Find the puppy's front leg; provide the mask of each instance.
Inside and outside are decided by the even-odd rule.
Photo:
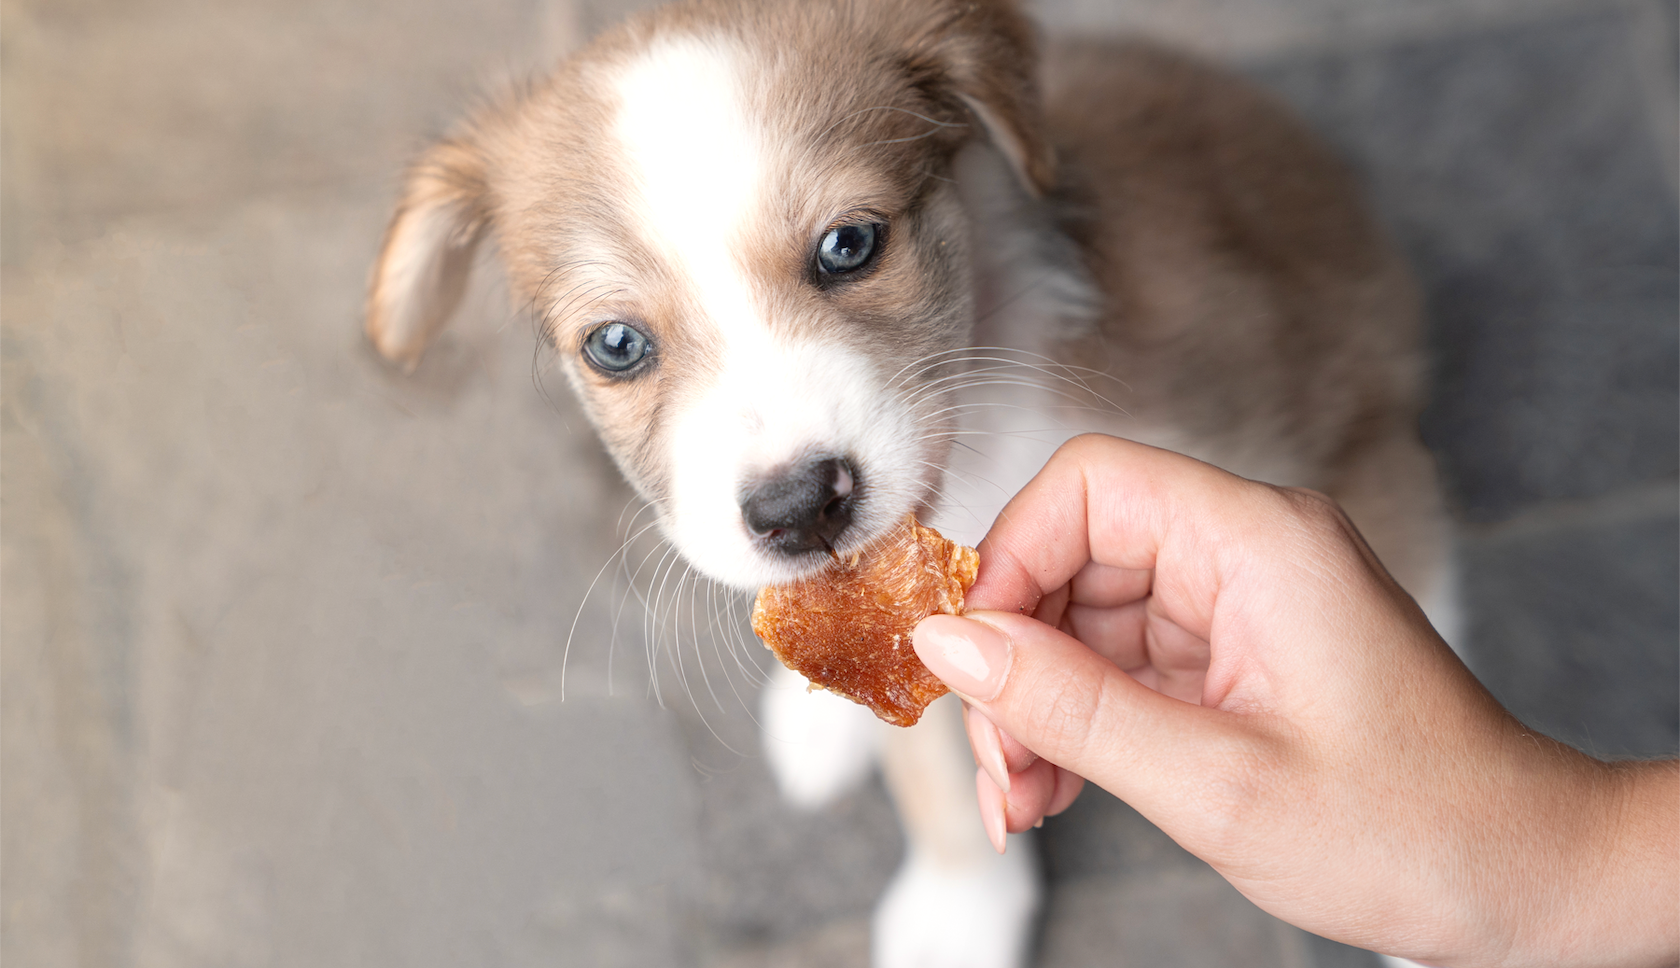
[[[975,768],[962,726],[960,701],[950,695],[931,704],[916,727],[887,730],[881,757],[883,773],[905,829],[907,848],[905,861],[876,909],[873,934],[874,968],[1015,968],[1026,963],[1033,919],[1040,900],[1040,886],[1031,837],[1012,836],[1008,853],[999,856],[990,844],[979,817],[975,796]]]

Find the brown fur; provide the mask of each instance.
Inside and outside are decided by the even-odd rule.
[[[517,293],[534,305],[585,408],[630,479],[652,500],[661,498],[658,447],[664,411],[682,405],[686,366],[664,366],[642,381],[612,381],[577,363],[579,340],[606,313],[646,326],[667,359],[703,362],[716,349],[681,324],[691,311],[657,253],[626,233],[608,140],[613,95],[602,79],[662,33],[724,32],[761,57],[756,107],[780,137],[783,211],[766,213],[750,259],[786,327],[851,327],[859,345],[904,361],[970,339],[972,279],[950,176],[955,150],[978,135],[998,146],[1029,196],[1044,196],[1103,297],[1097,326],[1055,350],[1068,363],[1099,361],[1129,388],[1116,429],[1170,427],[1198,454],[1288,483],[1323,488],[1342,501],[1409,588],[1427,592],[1446,550],[1431,461],[1416,439],[1420,368],[1416,300],[1402,268],[1358,203],[1352,179],[1285,111],[1243,83],[1188,59],[1144,45],[1060,47],[1048,61],[1046,107],[1038,108],[1031,29],[1008,3],[895,0],[826,3],[702,0],[628,21],[526,92],[493,106],[414,168],[373,278],[367,328],[384,354],[413,365],[454,304],[473,244],[491,229]],[[870,278],[819,298],[807,283],[803,259],[835,199],[859,199],[889,222],[892,244]],[[392,293],[399,240],[445,235],[425,284]],[[436,215],[430,233],[408,227]]]
[[[1406,271],[1360,204],[1352,177],[1281,107],[1243,82],[1180,55],[1134,42],[1123,46],[1070,45],[1049,58],[1049,125],[1066,165],[1064,228],[1081,241],[1088,268],[1107,300],[1099,336],[1063,350],[1069,361],[1103,354],[1111,373],[1131,387],[1126,406],[1141,423],[1168,424],[1240,464],[1260,446],[1266,465],[1287,467],[1285,482],[1326,490],[1341,501],[1408,587],[1426,593],[1446,551],[1432,461],[1417,437],[1422,367],[1417,299]]]
[[[1441,591],[1448,542],[1431,460],[1414,430],[1420,402],[1417,303],[1405,273],[1360,205],[1352,179],[1285,111],[1243,83],[1192,60],[1144,45],[1058,47],[1048,59],[1041,107],[1031,29],[1006,0],[700,0],[637,17],[602,37],[543,81],[488,108],[413,168],[373,274],[366,328],[383,354],[412,367],[454,306],[478,240],[493,236],[517,297],[530,303],[586,411],[627,478],[665,515],[673,415],[712,412],[690,407],[722,369],[722,345],[682,268],[639,230],[614,133],[616,73],[664,36],[726,36],[753,61],[745,109],[767,134],[769,184],[727,245],[771,330],[871,360],[885,374],[909,367],[909,385],[886,388],[916,419],[926,445],[903,464],[926,465],[931,487],[952,455],[950,365],[914,369],[932,354],[997,343],[1105,373],[1121,386],[1110,409],[1069,430],[1103,430],[1176,447],[1253,477],[1323,489],[1341,501],[1403,585],[1422,597]],[[971,771],[955,706],[934,704],[923,726],[889,738],[881,762],[916,857],[985,882],[1001,868],[973,814]],[[812,283],[811,251],[828,227],[845,218],[886,223],[887,245],[868,273],[822,289]],[[1001,935],[940,923],[941,940],[989,936],[998,945],[1025,946],[1033,877],[1017,849],[998,906],[969,912]],[[606,376],[581,361],[584,336],[607,320],[631,323],[653,338],[656,356],[632,378]],[[882,937],[927,925],[926,901],[888,891]],[[835,544],[843,552],[885,530],[858,517]],[[857,467],[865,490],[874,468]]]

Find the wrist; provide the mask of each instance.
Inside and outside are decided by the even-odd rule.
[[[1680,769],[1674,761],[1605,763],[1587,759],[1583,799],[1573,808],[1555,809],[1549,838],[1560,847],[1556,868],[1534,872],[1553,881],[1538,881],[1523,915],[1515,920],[1507,964],[1638,968],[1674,965],[1680,957]]]

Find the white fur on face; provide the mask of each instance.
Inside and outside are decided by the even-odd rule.
[[[758,213],[766,147],[743,112],[736,53],[725,45],[692,38],[670,38],[657,43],[627,68],[619,80],[620,107],[615,129],[639,200],[640,231],[655,253],[672,263],[705,311],[707,320],[681,321],[682,325],[709,325],[721,328],[749,326],[757,322],[751,292],[733,257],[736,246]]]
[[[848,551],[861,536],[877,535],[928,496],[919,485],[913,422],[908,410],[890,396],[870,361],[836,343],[789,345],[772,339],[738,344],[731,340],[724,369],[710,389],[674,421],[670,450],[672,478],[667,524],[669,535],[688,560],[715,579],[746,588],[788,581],[827,563],[819,558],[797,567],[782,557],[754,548],[739,509],[743,481],[816,456],[841,455],[852,461],[862,481],[852,524],[839,540],[839,549]]]
[[[637,227],[654,252],[666,260],[700,313],[675,324],[712,333],[722,350],[715,372],[682,374],[702,388],[684,398],[668,429],[668,499],[662,511],[667,535],[690,562],[715,580],[745,588],[788,581],[822,565],[815,559],[800,566],[754,546],[739,509],[744,485],[755,478],[812,458],[839,456],[852,461],[862,481],[852,526],[838,541],[842,551],[885,529],[928,497],[934,478],[921,463],[917,426],[907,403],[886,384],[893,375],[835,333],[796,339],[768,313],[743,260],[744,244],[772,209],[763,189],[776,163],[775,150],[743,108],[742,55],[721,41],[681,38],[660,41],[627,67],[618,80],[620,104],[615,130],[631,175]]]

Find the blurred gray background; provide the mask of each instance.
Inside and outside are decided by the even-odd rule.
[[[649,666],[642,608],[611,577],[582,595],[617,547],[629,496],[556,381],[534,373],[530,323],[485,272],[452,331],[412,379],[378,366],[358,336],[362,288],[404,163],[496,79],[529,73],[623,13],[622,2],[520,0],[2,0],[0,418],[0,766],[0,960],[27,966],[863,965],[870,905],[899,860],[897,824],[877,783],[817,816],[796,815],[774,797],[749,710],[757,656],[683,638]],[[1425,285],[1435,388],[1423,431],[1441,458],[1458,517],[1472,665],[1498,696],[1537,728],[1603,755],[1674,754],[1677,744],[1677,430],[1676,4],[1671,0],[1043,0],[1035,5],[1048,33],[1148,32],[1230,63],[1293,104],[1355,169]],[[1370,957],[1272,921],[1125,806],[1093,790],[1041,833],[1050,892],[1038,948],[1042,966],[1331,966],[1372,964]],[[704,608],[727,606],[672,575],[664,583]]]

